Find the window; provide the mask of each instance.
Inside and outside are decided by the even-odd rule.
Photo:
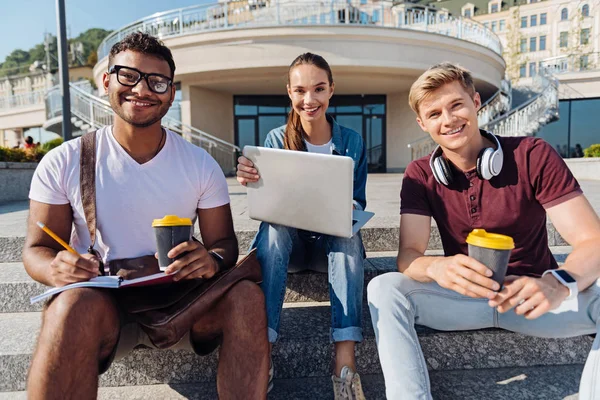
[[[587,70],[589,66],[589,62],[588,55],[584,55],[580,57],[580,63],[579,61],[580,70]]]
[[[537,45],[536,37],[531,37],[530,40],[530,52],[534,52],[537,51],[536,45]]]
[[[568,12],[567,8],[563,8],[561,11],[561,21],[564,21],[568,19]]]
[[[564,48],[568,47],[568,32],[560,32],[560,38],[559,47]]]
[[[463,16],[467,18],[471,18],[471,9],[465,9],[463,15]]]
[[[546,36],[544,35],[545,36],[540,36],[539,41],[539,50],[542,51],[546,50]]]
[[[536,64],[537,63],[533,62],[529,64],[529,76],[532,77],[536,76]]]
[[[520,53],[524,53],[527,52],[527,39],[523,38],[520,41]]]
[[[537,26],[537,15],[531,15],[530,20],[530,26],[532,27]]]
[[[497,28],[497,21],[492,21],[491,24],[491,30],[494,32],[496,32]]]
[[[498,11],[498,5],[499,4],[495,3],[491,5],[490,13],[497,13]]]
[[[525,16],[523,17],[521,17],[521,23],[520,27],[522,28],[526,28],[527,26],[527,17]]]
[[[519,77],[522,78],[526,77],[526,64],[521,64],[519,70]]]
[[[588,4],[584,4],[582,8],[582,16],[584,17],[588,17],[589,15],[589,6]]]
[[[540,25],[546,25],[547,21],[547,13],[541,13],[540,16]]]
[[[589,44],[590,33],[590,29],[588,28],[584,28],[586,29],[582,29],[580,33],[580,43],[581,45],[585,45]]]
[[[505,20],[500,20],[499,23],[499,31],[504,31],[505,29]]]

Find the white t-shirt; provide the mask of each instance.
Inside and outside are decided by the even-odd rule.
[[[308,152],[315,153],[331,155],[332,153],[332,139],[330,139],[327,143],[320,145],[314,145],[310,143],[306,140],[304,140],[306,145],[307,149]]]
[[[112,134],[112,125],[98,130],[96,134],[96,193],[97,229],[95,249],[99,251],[104,261],[155,254],[156,248],[152,221],[171,214],[197,221],[197,208],[206,209],[221,206],[230,202],[227,185],[223,172],[216,162],[205,150],[190,143],[175,133],[167,130],[166,141],[162,149],[152,160],[140,165],[121,147]],[[49,152],[41,161],[34,174],[29,195],[30,199],[47,204],[72,204],[74,229],[71,239],[72,246],[80,253],[85,253],[91,242],[83,210],[80,193],[80,176],[79,163],[81,138],[67,142]]]

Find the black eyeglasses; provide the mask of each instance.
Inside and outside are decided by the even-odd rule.
[[[116,74],[117,80],[121,85],[129,87],[134,87],[144,78],[150,90],[158,94],[165,94],[172,84],[172,79],[163,75],[154,73],[146,74],[134,68],[118,65],[113,65],[108,69],[108,74]]]

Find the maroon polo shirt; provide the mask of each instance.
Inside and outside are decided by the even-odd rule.
[[[557,264],[548,246],[548,237],[546,227],[546,209],[580,195],[582,190],[563,160],[550,144],[539,138],[527,137],[499,137],[504,156],[503,168],[500,174],[488,181],[478,178],[475,169],[463,173],[453,165],[454,182],[448,187],[437,183],[429,166],[429,155],[411,162],[405,171],[401,192],[401,214],[415,214],[433,217],[439,229],[445,255],[467,254],[466,236],[475,228],[482,228],[490,232],[511,236],[516,244],[510,258],[508,274],[538,276],[548,269],[557,268]]]

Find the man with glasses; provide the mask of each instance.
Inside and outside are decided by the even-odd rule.
[[[98,276],[101,263],[153,254],[156,250],[152,221],[170,214],[198,221],[204,244],[191,240],[171,249],[170,258],[182,256],[168,267],[166,272],[174,272],[175,280],[210,278],[219,270],[234,265],[238,256],[238,246],[233,227],[227,184],[219,166],[206,152],[160,125],[176,94],[173,82],[175,67],[170,50],[152,36],[138,32],[128,36],[111,48],[108,71],[103,75],[103,85],[115,114],[114,124],[96,131],[96,182],[97,237],[95,249],[100,257],[85,254],[91,242],[84,215],[80,190],[80,168],[81,138],[67,142],[46,155],[35,172],[30,191],[31,202],[27,238],[23,254],[24,267],[32,278],[48,286],[61,286]],[[98,374],[106,371],[113,360],[122,357],[137,346],[155,347],[146,334],[122,312],[111,291],[86,288],[66,290],[49,301],[43,313],[43,323],[28,378],[28,394],[31,399],[52,398],[88,399],[97,397]],[[221,344],[220,360],[217,375],[217,388],[220,399],[265,398],[268,378],[268,349],[264,300],[260,288],[254,283],[243,281],[232,288],[211,311],[201,317],[174,347],[189,349],[201,355],[208,354]],[[82,255],[66,252],[36,226],[37,221],[43,222]]]

